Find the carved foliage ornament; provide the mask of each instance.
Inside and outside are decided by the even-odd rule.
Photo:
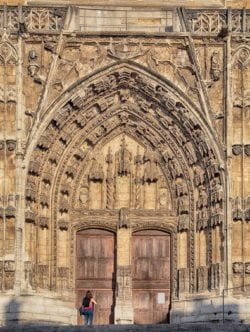
[[[244,147],[244,149],[245,155],[249,157],[250,155],[250,144],[243,145],[239,144],[236,144],[232,146],[232,151],[235,156],[237,156],[241,154],[242,154],[243,150]]]
[[[244,149],[246,156],[250,157],[250,144],[248,144],[244,146]]]
[[[234,262],[233,265],[233,272],[237,274],[241,274],[243,271],[244,267],[242,262]]]
[[[2,42],[0,42],[0,64],[6,65],[9,64],[16,64],[18,59],[17,52],[15,48],[9,40],[8,37],[6,30],[2,36]]]
[[[66,11],[66,8],[33,8],[25,7],[23,14],[24,18],[24,22],[28,30],[37,30],[54,31],[59,30],[62,28]]]
[[[242,145],[238,144],[236,144],[232,146],[232,151],[235,156],[237,156],[241,154],[242,152]]]
[[[217,33],[221,31],[221,29],[226,27],[227,25],[227,21],[226,12],[220,11],[211,10],[203,11],[205,10],[199,11],[195,10],[197,11],[188,11],[188,18],[190,30],[193,32],[208,33]]]

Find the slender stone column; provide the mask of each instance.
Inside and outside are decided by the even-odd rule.
[[[126,209],[122,208],[120,211],[120,217],[118,225],[117,234],[117,259],[116,282],[116,291],[115,314],[115,324],[133,324],[133,314],[132,291],[132,280],[131,257],[131,230],[130,225],[127,219]]]
[[[24,119],[24,111],[22,89],[22,81],[23,77],[22,68],[23,65],[22,50],[23,45],[21,36],[19,36],[18,41],[18,58],[17,81],[17,116],[16,121],[17,131],[16,138],[17,142],[16,155],[16,191],[17,199],[16,218],[15,239],[16,237],[15,246],[16,274],[15,275],[15,291],[18,296],[21,293],[25,286],[24,271],[24,256],[25,258],[24,249],[24,221],[25,199],[25,193],[24,195],[25,187],[23,161],[23,141]]]

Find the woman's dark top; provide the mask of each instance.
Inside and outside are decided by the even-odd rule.
[[[91,298],[85,297],[84,296],[83,301],[82,303],[83,307],[89,307]]]

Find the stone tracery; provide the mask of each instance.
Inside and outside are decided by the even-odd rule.
[[[28,183],[40,182],[39,191],[27,195],[27,216],[34,214],[38,207],[40,231],[38,237],[45,237],[44,242],[48,241],[48,236],[43,231],[47,229],[54,234],[52,243],[54,255],[53,262],[53,288],[56,284],[58,244],[60,232],[66,232],[72,227],[71,222],[74,215],[74,208],[89,209],[111,209],[126,206],[137,209],[144,208],[142,197],[142,184],[151,188],[158,181],[158,208],[163,209],[168,208],[178,215],[176,223],[181,239],[189,243],[190,248],[189,257],[189,266],[190,292],[196,291],[195,275],[196,271],[194,239],[196,230],[208,235],[211,239],[212,227],[220,226],[223,221],[223,178],[216,157],[217,153],[194,114],[190,112],[184,101],[177,100],[171,91],[143,75],[138,73],[126,63],[104,78],[98,78],[83,89],[78,88],[74,96],[64,104],[62,108],[52,114],[52,118],[46,130],[39,140],[30,162]],[[128,199],[117,204],[114,168],[120,178],[130,176],[133,163],[133,192],[127,187],[133,201],[133,206]],[[124,137],[120,152],[112,153],[112,142],[118,137]],[[133,139],[138,147],[132,155],[125,143],[127,139],[124,134]],[[202,281],[208,288],[207,279],[208,267],[204,275],[204,268],[196,270]],[[96,206],[91,196],[103,192],[103,188],[106,188],[105,200],[99,199]],[[211,262],[211,242],[205,240],[210,248],[210,253],[203,263]],[[56,182],[52,183],[51,172],[56,173]],[[65,268],[72,269],[68,258]],[[212,187],[212,198],[208,199],[208,192]],[[104,146],[107,146],[105,155],[101,156]],[[89,168],[89,175],[84,171]],[[161,177],[159,169],[164,173]],[[45,257],[47,263],[50,257]],[[171,201],[170,206],[165,202]],[[27,217],[28,222],[33,218]],[[203,235],[201,241],[205,241]]]

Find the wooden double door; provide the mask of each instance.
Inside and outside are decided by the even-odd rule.
[[[132,263],[133,306],[134,310],[134,322],[138,324],[157,323],[166,323],[168,320],[168,316],[170,300],[170,237],[167,233],[151,230],[138,232],[133,234],[131,243]],[[98,303],[95,309],[94,324],[110,324],[114,323],[115,290],[116,280],[116,239],[114,233],[97,229],[89,229],[77,233],[76,244],[76,306],[79,306],[86,291],[91,290]]]
[[[170,236],[167,234],[162,232],[150,230],[134,233],[132,240],[132,272],[134,320],[135,324],[166,323],[168,322],[168,317],[170,301]]]

